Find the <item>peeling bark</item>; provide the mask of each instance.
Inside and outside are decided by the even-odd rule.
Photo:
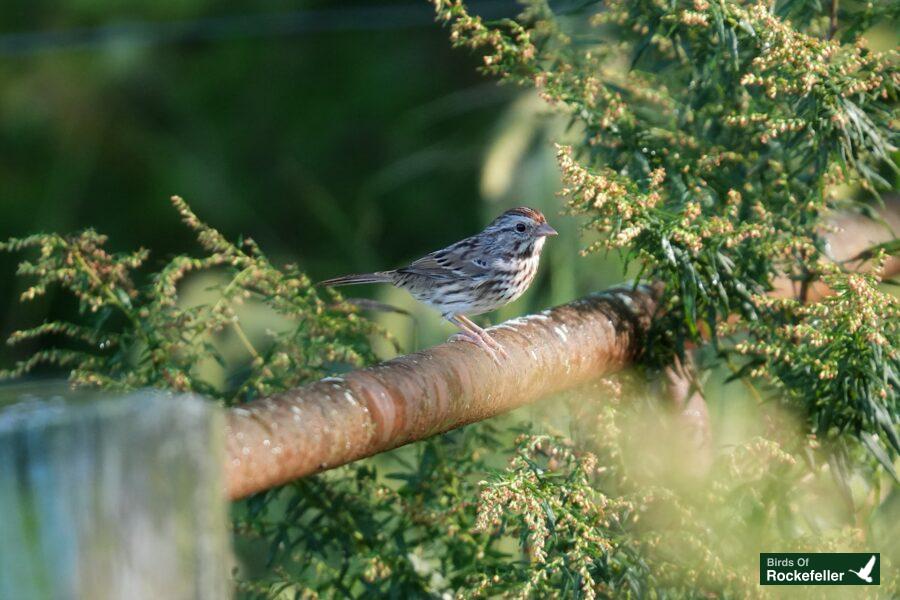
[[[464,342],[446,343],[337,378],[328,378],[229,410],[227,427],[227,489],[231,498],[240,498],[271,487],[515,409],[541,398],[627,367],[637,354],[656,305],[653,292],[642,285],[634,290],[630,285],[598,294],[533,315],[508,321],[490,329],[490,333],[511,355],[498,366],[486,353]]]

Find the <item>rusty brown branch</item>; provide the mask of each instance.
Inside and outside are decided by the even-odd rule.
[[[227,486],[230,497],[239,498],[309,474],[356,460],[508,411],[624,367],[635,357],[656,304],[651,293],[646,287],[615,289],[494,327],[490,332],[511,355],[500,367],[484,353],[463,342],[447,343],[336,378],[329,378],[230,410],[227,428]]]
[[[847,263],[846,267],[852,269],[866,270],[871,266],[868,262],[852,260],[869,248],[888,241],[900,235],[900,197],[895,196],[886,200],[884,209],[879,212],[887,227],[858,215],[847,214],[836,217],[830,223],[830,231],[826,236],[830,258],[839,263]],[[800,297],[800,282],[783,277],[776,281],[772,295],[780,297]],[[816,301],[829,293],[827,286],[820,282],[810,283],[804,295],[806,301]],[[885,266],[885,278],[900,274],[900,256],[890,256]]]
[[[483,353],[462,342],[447,343],[336,378],[329,378],[230,410],[227,419],[227,491],[231,498],[240,498],[298,478],[413,442],[470,423],[483,420],[628,366],[641,349],[645,331],[656,308],[656,292],[642,287],[615,289],[491,328],[492,335],[510,352],[511,358],[499,367]],[[889,240],[893,236],[882,227],[858,218],[849,218],[838,223],[841,230],[831,237],[835,260],[851,259],[869,246]],[[686,377],[678,376],[670,384],[687,420],[706,421],[704,400],[695,388],[683,387]],[[894,201],[883,214],[895,231],[900,231],[900,202]],[[795,294],[794,283],[787,279],[778,285],[775,294]],[[886,277],[900,272],[900,260],[893,259],[886,267]],[[811,285],[809,295],[812,300],[827,293],[827,289]],[[697,431],[708,437],[708,424]]]
[[[713,457],[712,435],[708,407],[699,382],[696,377],[696,371],[691,353],[687,353],[683,362],[676,357],[675,362],[664,370],[667,397],[681,426],[685,443],[685,449],[691,452],[691,460],[684,462],[691,466],[691,472],[697,475],[704,475],[712,465]]]

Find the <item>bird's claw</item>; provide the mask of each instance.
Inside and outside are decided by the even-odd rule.
[[[463,341],[475,344],[486,351],[499,366],[501,363],[497,354],[505,359],[509,359],[509,354],[499,343],[486,333],[480,335],[475,332],[470,332],[466,331],[455,334],[451,336],[450,341]]]
[[[477,334],[473,332],[464,331],[455,334],[450,337],[448,341],[463,341],[475,344],[487,352],[498,366],[502,366],[498,353],[508,359],[508,353],[494,340],[487,335],[483,336]]]
[[[502,345],[498,342],[486,331],[482,331],[480,337],[489,345],[493,347],[493,349],[500,353],[505,359],[509,359],[509,355]]]

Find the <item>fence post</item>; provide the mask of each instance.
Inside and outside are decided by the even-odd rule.
[[[71,393],[63,387],[39,389],[38,393],[0,387],[0,597],[21,600],[53,598],[114,599],[217,599],[230,597],[229,572],[231,560],[223,479],[223,422],[221,412],[199,398],[146,391],[118,397],[107,394]]]

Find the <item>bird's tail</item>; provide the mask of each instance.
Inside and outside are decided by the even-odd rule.
[[[351,285],[373,283],[390,283],[393,281],[392,272],[388,271],[362,274],[355,274],[347,275],[326,280],[318,283],[317,286],[336,286]]]

